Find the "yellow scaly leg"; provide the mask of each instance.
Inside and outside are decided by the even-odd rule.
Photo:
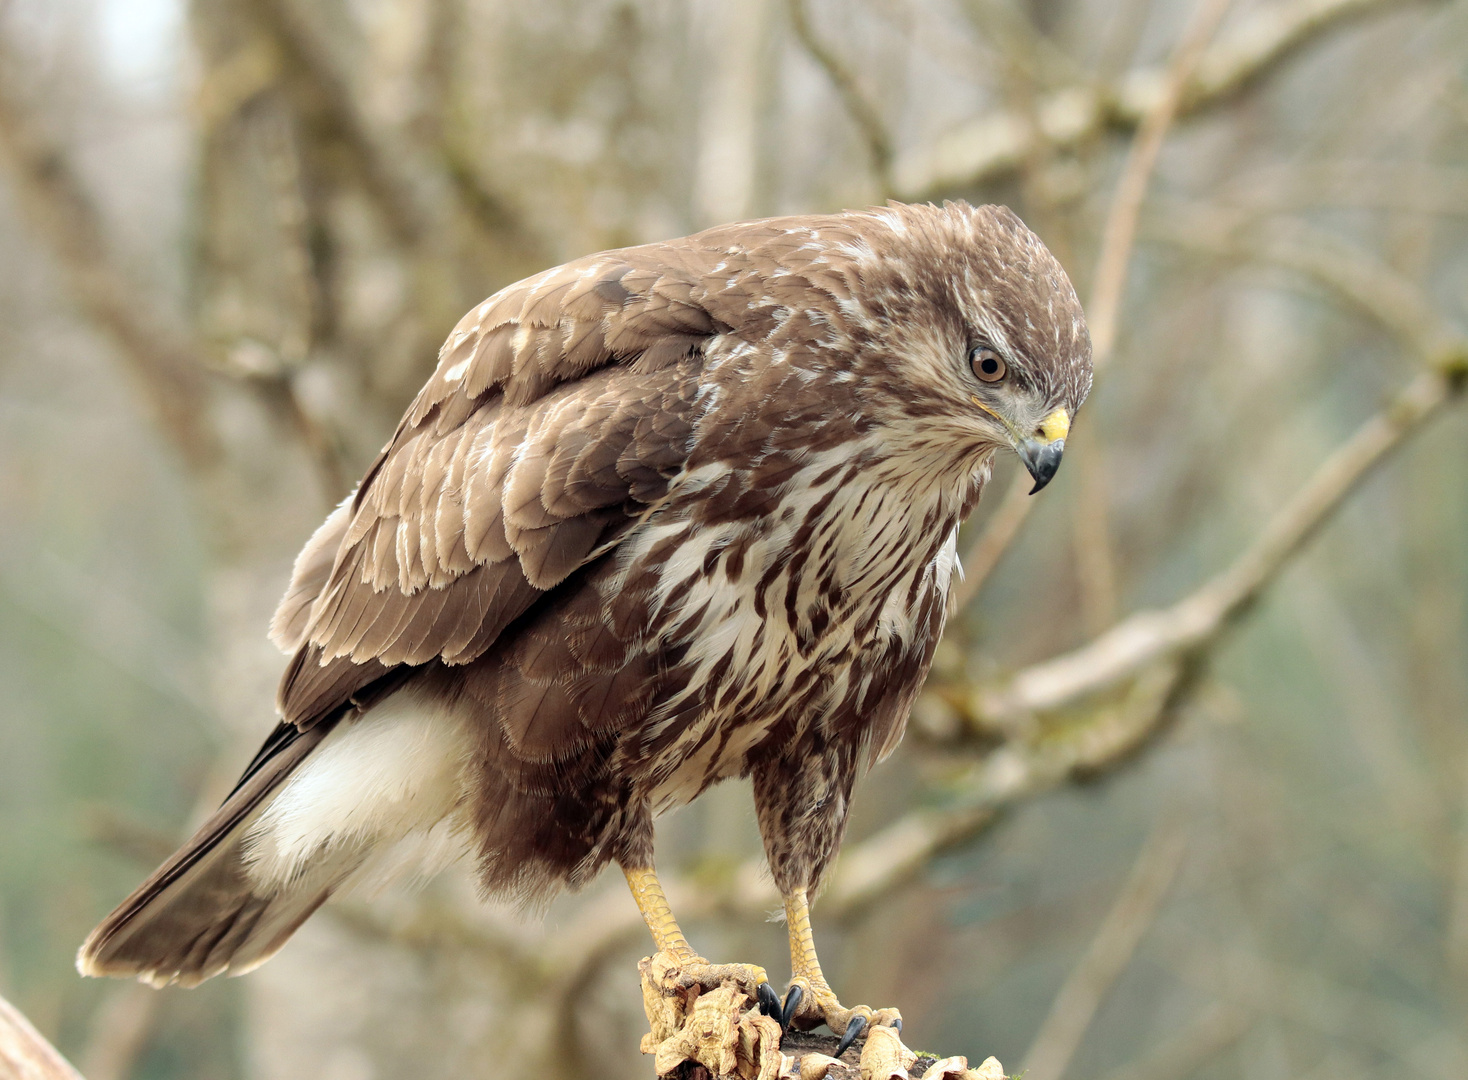
[[[624,874],[634,899],[659,951],[671,951],[682,962],[701,960],[688,943],[678,924],[654,868],[624,868]]]
[[[834,1033],[842,1036],[838,1057],[869,1025],[901,1027],[900,1012],[892,1008],[876,1010],[862,1004],[849,1009],[842,1006],[823,975],[814,943],[807,892],[802,888],[786,894],[784,900],[791,957],[792,978],[782,1010],[782,1022],[788,1027],[793,1020],[802,1028],[813,1027],[824,1021]]]
[[[764,969],[756,965],[742,964],[711,964],[693,950],[680,928],[654,869],[650,867],[623,867],[624,875],[637,906],[654,940],[658,953],[667,953],[680,969],[680,980],[686,985],[698,984],[707,987],[716,987],[729,978],[736,980],[752,998],[763,1002],[778,1001],[768,983],[768,978]]]

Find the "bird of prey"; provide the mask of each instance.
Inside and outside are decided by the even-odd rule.
[[[277,696],[281,720],[219,810],[87,939],[77,959],[82,972],[188,985],[260,965],[333,892],[400,872],[427,874],[462,857],[472,862],[484,893],[535,903],[619,863],[658,947],[694,968],[704,964],[681,934],[653,868],[654,816],[729,777],[750,777],[768,862],[788,917],[793,979],[782,1002],[756,967],[731,964],[786,1025],[827,1025],[850,1041],[868,1024],[901,1022],[895,1010],[843,1007],[820,972],[807,910],[841,843],[855,777],[896,747],[947,617],[958,527],[978,502],[996,451],[1015,450],[1041,489],[1057,471],[1069,426],[1091,387],[1090,341],[1081,308],[1063,268],[1014,213],[997,206],[891,204],[882,208],[723,225],[686,238],[589,255],[507,287],[470,311],[446,340],[434,372],[363,481],[305,544],[270,632],[291,658]]]

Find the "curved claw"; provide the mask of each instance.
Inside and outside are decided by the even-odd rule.
[[[858,1015],[851,1018],[837,1048],[834,1056],[839,1059],[869,1025],[865,1017]]]
[[[762,1015],[780,1019],[783,1014],[780,998],[769,982],[761,982],[757,988],[757,999]]]
[[[780,1016],[780,1021],[782,1028],[787,1030],[797,1011],[804,997],[804,991],[797,983],[789,987]]]

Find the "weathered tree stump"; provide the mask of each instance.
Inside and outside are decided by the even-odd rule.
[[[716,985],[706,985],[684,974],[674,953],[661,952],[639,964],[644,1003],[651,1031],[642,1040],[643,1052],[653,1056],[654,1070],[659,1080],[967,1080],[1006,1080],[1002,1065],[992,1056],[972,1070],[963,1057],[940,1058],[908,1049],[892,1026],[872,1028],[863,1040],[837,1058],[838,1037],[791,1031],[782,1034],[777,1021],[761,1014],[757,1001],[733,976]]]

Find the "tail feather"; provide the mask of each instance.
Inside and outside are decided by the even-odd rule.
[[[327,898],[342,887],[376,887],[404,877],[425,879],[467,853],[466,773],[473,754],[472,722],[430,694],[405,688],[368,709],[302,730],[281,724],[246,770],[238,787],[191,839],[91,933],[78,954],[77,966],[84,975],[135,976],[155,985],[194,985],[220,973],[242,974],[268,959]]]
[[[334,867],[319,866],[299,880],[262,893],[248,871],[245,848],[248,830],[267,800],[327,734],[325,726],[281,740],[275,750],[175,854],[91,932],[78,953],[77,966],[81,974],[93,976],[136,976],[156,986],[174,983],[191,986],[221,972],[242,973],[269,958],[332,891]]]

